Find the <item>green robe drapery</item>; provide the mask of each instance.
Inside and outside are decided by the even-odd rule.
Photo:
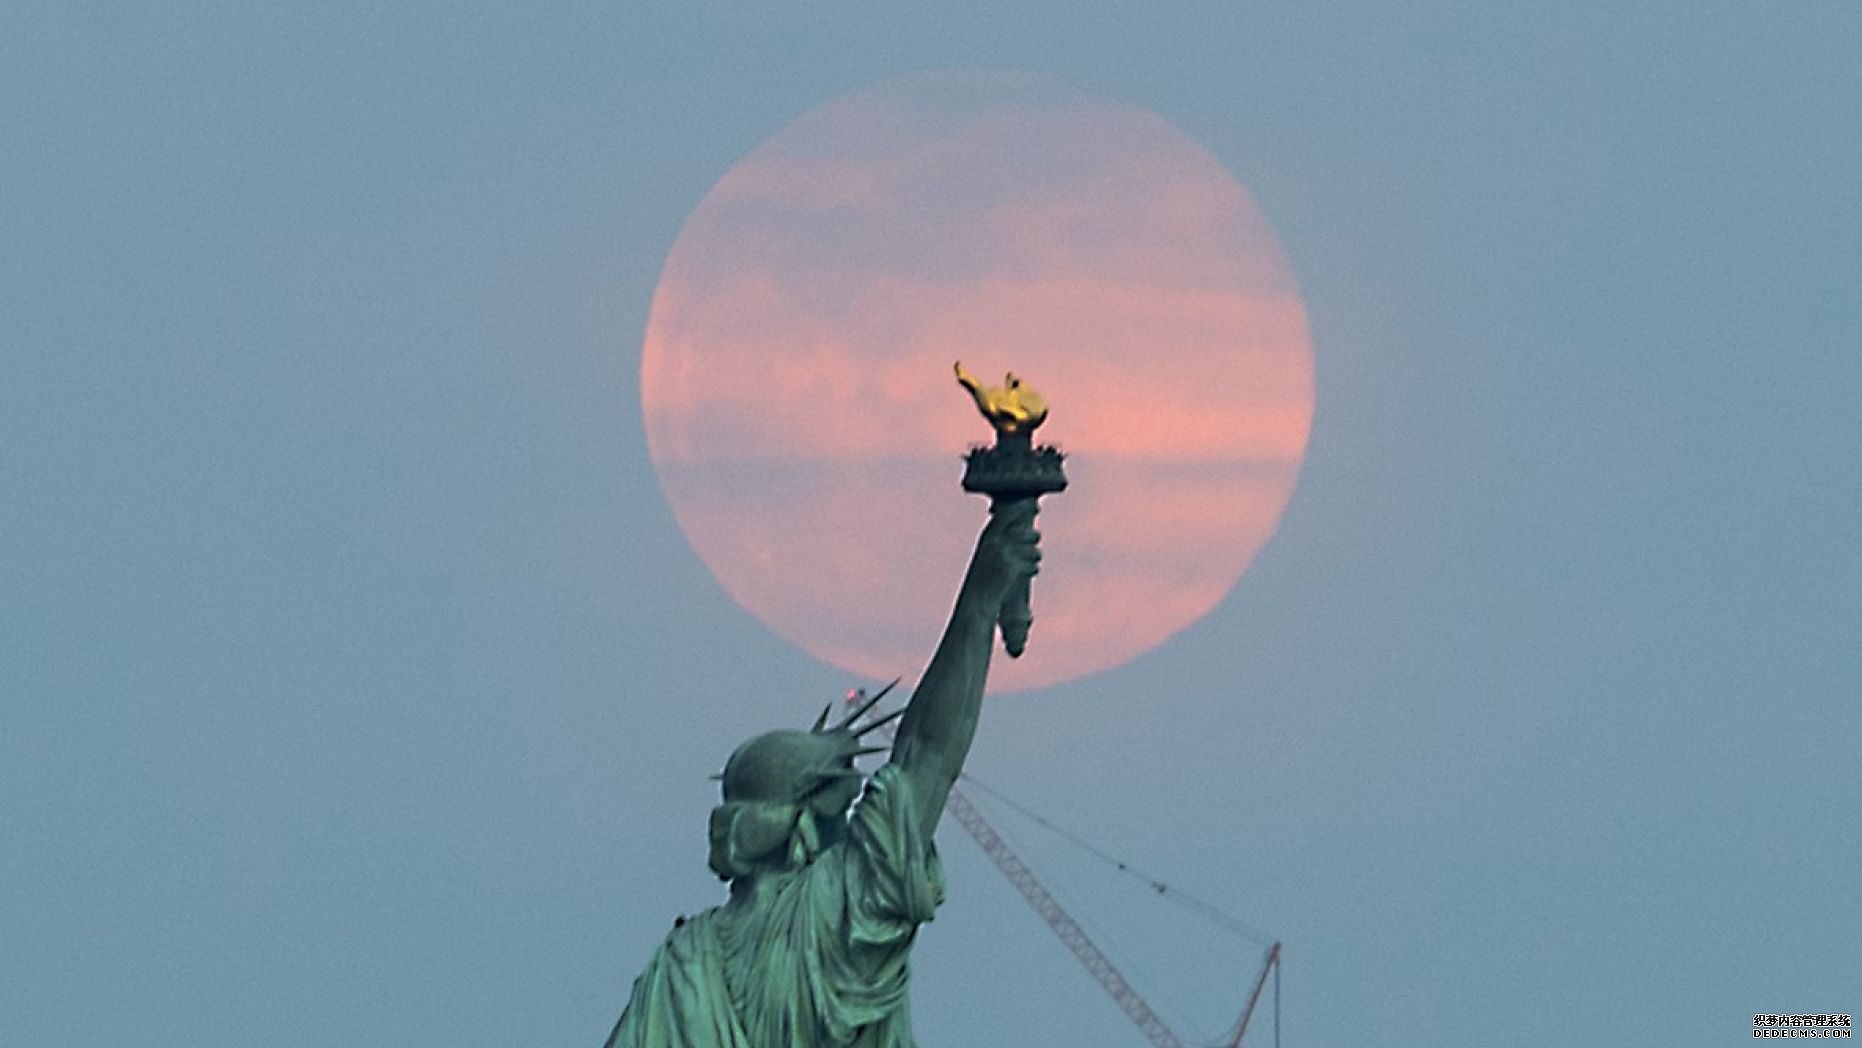
[[[942,871],[930,836],[920,829],[910,780],[889,764],[874,776],[852,812],[848,835],[803,868],[757,874],[748,890],[673,929],[635,983],[629,1003],[607,1043],[607,1048],[913,1048],[907,998],[909,952],[918,925],[931,919],[945,892]]]

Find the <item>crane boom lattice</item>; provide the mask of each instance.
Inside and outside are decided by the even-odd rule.
[[[1182,1042],[1055,899],[960,790],[952,788],[945,808],[974,839],[986,854],[1134,1024],[1142,1030],[1155,1048],[1185,1048]]]
[[[953,785],[947,796],[945,808],[1031,906],[1121,1010],[1144,1034],[1154,1048],[1187,1048],[1181,1040],[1053,896],[961,790]],[[1281,943],[1275,941],[1267,954],[1266,962],[1231,1034],[1224,1038],[1225,1048],[1238,1048],[1246,1034],[1270,972],[1274,973],[1275,1045],[1279,1043],[1279,991],[1278,966]],[[889,740],[896,737],[897,727],[889,724],[884,731]],[[848,703],[864,698],[864,691],[849,694]],[[1152,883],[1159,892],[1165,890],[1161,883]]]

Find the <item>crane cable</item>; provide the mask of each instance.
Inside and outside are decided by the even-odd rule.
[[[959,777],[965,783],[1041,826],[1124,875],[1142,883],[1155,894],[1188,910],[1199,914],[1237,935],[1263,947],[1269,946],[1275,941],[1273,937],[1208,902],[1156,878],[1012,799],[966,772],[962,772]]]
[[[959,770],[959,779],[1058,836],[1122,874],[1143,884],[1155,894],[1191,912],[1198,913],[1230,933],[1268,949],[1268,968],[1261,972],[1263,980],[1271,973],[1273,984],[1273,1041],[1275,1048],[1280,1046],[1280,967],[1278,960],[1281,943],[1253,926],[1206,901],[1152,876],[1023,805],[966,772]],[[866,698],[865,689],[856,689],[848,693],[846,700],[850,705]],[[1241,1021],[1242,1025],[1235,1038],[1236,1045],[1246,1030],[1247,1019],[1253,1008],[1252,1000]],[[887,725],[885,733],[889,740],[896,738],[898,726]],[[893,686],[887,685],[881,696]]]

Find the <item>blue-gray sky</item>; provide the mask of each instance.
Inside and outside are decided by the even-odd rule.
[[[1858,827],[1862,598],[1862,203],[1862,8],[1813,4],[1187,5],[582,5],[14,5],[0,56],[0,1042],[30,1046],[597,1044],[670,918],[717,899],[702,862],[708,774],[745,734],[801,720],[852,682],[776,638],[731,602],[680,536],[646,455],[638,402],[639,343],[658,270],[689,210],[736,159],[820,101],[901,73],[941,66],[1033,70],[1160,113],[1211,151],[1251,190],[1291,258],[1311,319],[1318,390],[1310,452],[1279,530],[1225,604],[1172,642],[1115,672],[991,704],[972,767],[984,780],[1286,940],[1287,1045],[1708,1044],[1745,1040],[1753,1012],[1855,1012],[1862,1003]],[[953,827],[943,830],[953,898],[920,941],[914,1011],[926,1045],[1135,1045],[1138,1037]],[[1157,950],[1140,901],[1098,918],[1147,963],[1133,977],[1220,1017],[1191,951]]]

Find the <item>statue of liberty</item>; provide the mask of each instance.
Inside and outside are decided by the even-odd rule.
[[[1027,418],[1021,418],[1019,444],[975,451],[967,489],[995,496],[942,638],[904,710],[862,722],[884,691],[829,728],[827,709],[809,731],[774,731],[752,738],[732,753],[721,774],[722,802],[709,816],[709,868],[730,886],[727,901],[675,926],[640,974],[606,1048],[913,1048],[908,1001],[909,955],[919,925],[931,919],[944,897],[944,882],[932,835],[975,736],[997,625],[1026,636],[1028,580],[1038,571],[1037,494],[1064,488],[1057,454],[1045,448],[1048,475],[1028,485]],[[889,761],[864,782],[855,757],[885,749],[862,746],[862,736],[902,715]],[[998,473],[1023,479],[990,486],[988,470],[1005,465]],[[999,434],[1013,432],[992,418]]]

